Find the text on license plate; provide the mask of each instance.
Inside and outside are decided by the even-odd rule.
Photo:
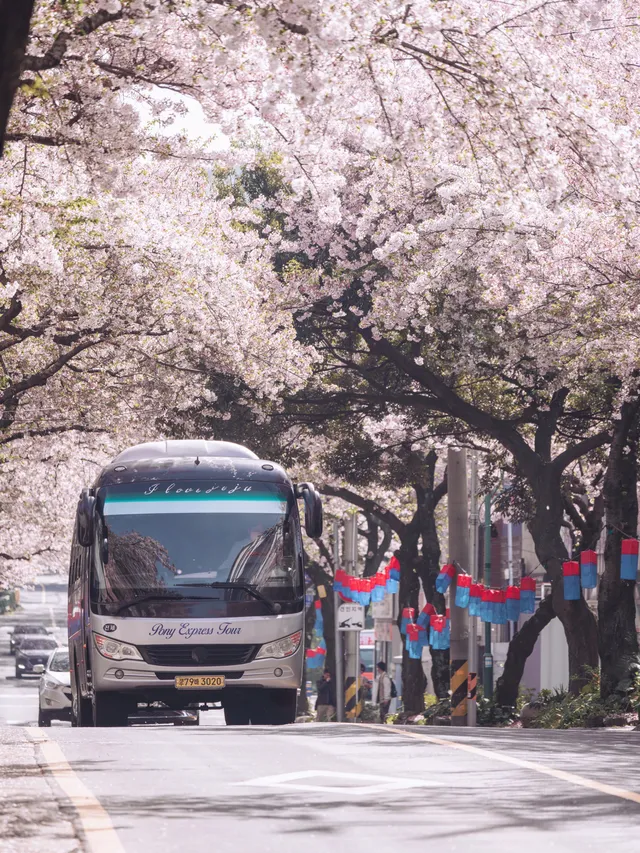
[[[177,676],[175,679],[175,687],[179,689],[195,689],[199,688],[218,689],[225,687],[225,676]]]

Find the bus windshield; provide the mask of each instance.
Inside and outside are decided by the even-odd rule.
[[[265,613],[265,598],[275,602],[298,602],[302,595],[301,549],[297,510],[291,489],[264,483],[190,482],[145,483],[106,487],[98,493],[98,517],[91,599],[103,604],[121,604],[144,596],[149,603],[157,593],[156,605],[150,609],[156,614],[158,600],[171,608],[170,601],[195,601],[252,602],[251,613]],[[228,609],[222,608],[221,615],[229,615]],[[259,596],[251,595],[251,589],[259,591]],[[133,615],[128,609],[121,615]]]

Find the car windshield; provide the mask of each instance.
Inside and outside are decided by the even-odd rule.
[[[52,658],[48,669],[53,672],[69,672],[70,668],[69,653],[67,649],[60,650],[55,653]]]
[[[57,643],[55,639],[48,637],[31,637],[23,639],[20,645],[20,650],[26,650],[43,649],[41,650],[53,649],[57,647]]]
[[[17,635],[18,634],[24,635],[25,634],[35,634],[33,635],[47,634],[47,629],[42,625],[20,625],[13,628],[13,633]]]
[[[105,603],[129,601],[137,597],[154,595],[177,598],[246,599],[252,597],[241,585],[250,585],[272,601],[298,600],[302,594],[301,547],[295,502],[291,488],[262,483],[190,482],[138,484],[103,488],[98,495],[99,519],[92,585],[92,600]],[[221,589],[226,583],[234,589]]]

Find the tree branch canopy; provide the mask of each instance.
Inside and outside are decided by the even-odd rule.
[[[392,512],[382,507],[374,501],[363,497],[349,488],[341,487],[335,487],[325,484],[320,487],[321,493],[333,497],[340,498],[351,504],[376,517],[383,523],[389,526],[397,535],[402,536],[406,529],[406,525]]]

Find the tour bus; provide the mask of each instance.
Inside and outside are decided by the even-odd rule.
[[[306,535],[315,538],[322,534],[322,505],[311,483],[293,484],[280,465],[259,459],[250,449],[226,441],[152,441],[127,449],[102,470],[92,488],[83,489],[78,505],[70,562],[68,621],[73,723],[78,726],[124,726],[140,705],[161,702],[173,710],[187,710],[221,702],[227,725],[283,724],[295,721],[297,691],[301,684],[304,650],[304,582],[302,537],[297,498],[304,501]]]

